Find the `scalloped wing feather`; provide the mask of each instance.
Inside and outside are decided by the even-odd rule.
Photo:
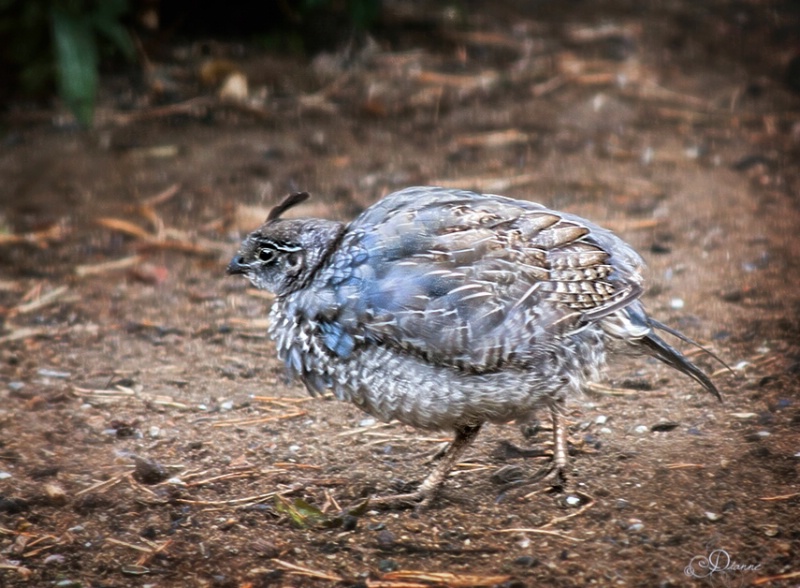
[[[340,247],[329,262],[331,271],[321,272],[311,287],[297,294],[297,308],[327,325],[325,335],[326,347],[344,357],[362,341],[371,341],[398,348],[438,364],[459,366],[476,371],[490,371],[506,365],[542,360],[532,355],[533,348],[543,349],[560,338],[633,302],[639,295],[641,259],[623,242],[609,232],[575,216],[551,211],[539,205],[495,196],[445,190],[412,188],[393,194],[367,210],[348,227]]]

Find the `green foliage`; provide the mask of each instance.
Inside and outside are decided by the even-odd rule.
[[[356,29],[362,31],[368,30],[375,22],[380,12],[381,0],[346,0],[346,11],[351,25]],[[308,14],[313,13],[318,10],[329,10],[336,4],[335,0],[303,0],[302,5],[302,12]]]
[[[3,62],[14,64],[18,69],[18,80],[23,91],[37,92],[56,80],[60,95],[82,125],[89,126],[92,121],[99,76],[98,68],[101,55],[114,51],[121,52],[128,60],[135,57],[134,46],[122,21],[128,11],[128,0],[0,0],[0,39],[4,40]]]
[[[275,507],[277,512],[286,516],[296,528],[320,527],[325,528],[337,528],[343,525],[346,517],[361,517],[368,511],[369,499],[364,500],[348,511],[330,515],[324,513],[316,507],[310,504],[301,498],[295,498],[292,502],[279,495],[275,495]]]

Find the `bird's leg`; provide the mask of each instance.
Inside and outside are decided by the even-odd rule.
[[[370,499],[369,505],[384,506],[398,506],[419,503],[419,507],[427,507],[436,497],[452,468],[467,448],[475,439],[481,428],[481,424],[460,426],[456,430],[456,437],[447,448],[444,454],[431,472],[414,492],[375,498]]]
[[[560,399],[550,405],[550,410],[552,422],[554,439],[553,458],[551,475],[556,482],[563,486],[567,482],[566,471],[568,459],[567,432],[563,417],[560,411],[564,403],[563,399]]]

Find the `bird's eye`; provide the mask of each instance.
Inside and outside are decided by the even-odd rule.
[[[275,253],[274,251],[270,249],[264,248],[259,251],[258,255],[258,259],[263,262],[267,263],[273,260]]]

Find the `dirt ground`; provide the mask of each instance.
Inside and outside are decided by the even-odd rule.
[[[145,76],[106,75],[94,132],[79,132],[64,112],[14,104],[5,110],[0,168],[0,586],[116,587],[419,586],[800,586],[800,371],[798,267],[800,256],[800,12],[793,2],[589,3],[469,3],[468,8],[424,9],[411,2],[389,3],[376,41],[303,61],[266,54],[244,43],[192,40],[154,49]],[[430,459],[448,437],[372,420],[347,403],[309,399],[298,384],[288,382],[265,333],[269,299],[223,271],[239,241],[286,192],[303,188],[314,195],[300,213],[347,220],[391,190],[420,183],[497,192],[580,214],[617,231],[641,252],[650,266],[645,304],[654,316],[707,345],[733,368],[732,374],[700,352],[691,355],[715,380],[725,396],[721,404],[688,379],[651,360],[626,358],[612,363],[601,386],[569,404],[572,489],[555,493],[545,481],[518,484],[545,464],[512,449],[548,440],[546,432],[524,436],[515,424],[487,428],[451,477],[441,500],[430,511],[366,511],[342,516],[341,509],[425,476]]]

